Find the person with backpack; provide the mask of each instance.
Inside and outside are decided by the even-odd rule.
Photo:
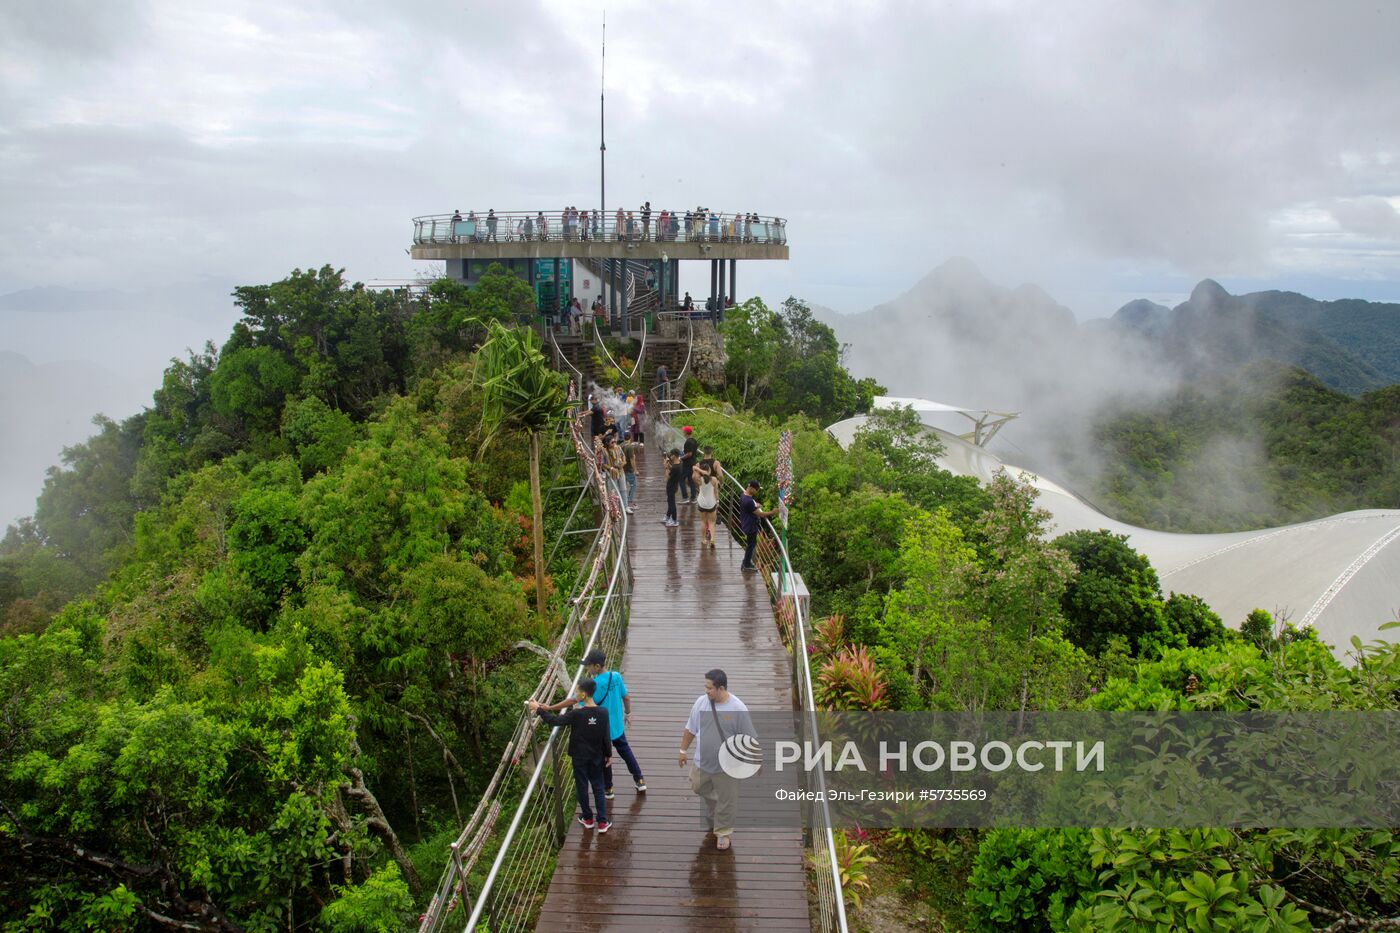
[[[737,779],[724,772],[719,761],[720,748],[726,740],[737,734],[757,736],[747,706],[728,690],[727,675],[722,669],[712,669],[704,675],[704,693],[693,704],[681,736],[678,764],[683,768],[692,761],[690,774],[692,789],[705,803],[711,831],[717,836],[717,849],[728,850],[738,814],[739,785]],[[689,750],[695,744],[693,756]]]
[[[584,660],[585,673],[595,683],[594,702],[607,711],[610,728],[610,739],[613,750],[621,757],[628,769],[638,793],[646,793],[647,789],[643,774],[626,738],[625,727],[630,722],[631,700],[620,672],[606,670],[606,654],[601,649],[590,650]],[[612,766],[609,762],[604,769],[605,800],[611,800],[615,798]],[[540,708],[553,712],[574,705],[575,701],[567,699],[557,704]]]
[[[720,463],[713,457],[712,448],[706,447],[703,452],[704,456],[696,466],[692,483],[697,488],[695,504],[700,514],[702,527],[700,544],[702,548],[707,545],[712,549],[716,548],[715,529],[720,493],[722,470]]]
[[[604,773],[611,759],[610,725],[607,709],[595,702],[596,682],[586,677],[579,681],[574,698],[568,702],[575,705],[561,714],[553,712],[533,699],[527,701],[527,707],[549,725],[556,727],[568,727],[570,731],[568,749],[576,785],[576,795],[581,811],[578,822],[587,829],[597,828],[599,833],[607,833],[611,826],[608,815]],[[597,809],[596,821],[589,797],[591,790]]]
[[[664,459],[663,463],[667,473],[666,487],[667,507],[667,513],[663,523],[668,527],[678,527],[676,496],[681,487],[683,480],[684,469],[679,450],[673,448]]]
[[[698,459],[699,446],[693,435],[693,426],[686,425],[681,428],[685,438],[682,449],[683,478],[682,491],[682,504],[694,504],[695,499],[698,492],[694,472]]]
[[[739,501],[740,532],[745,536],[746,542],[745,554],[740,570],[747,572],[756,572],[757,568],[754,562],[754,555],[760,534],[760,520],[771,517],[776,511],[763,511],[756,500],[761,485],[755,480],[748,483],[744,494]]]
[[[643,445],[633,433],[624,436],[624,441],[621,446],[624,459],[624,479],[626,486],[626,496],[623,504],[630,515],[635,513],[634,505],[638,484],[636,469],[636,453],[643,449]]]

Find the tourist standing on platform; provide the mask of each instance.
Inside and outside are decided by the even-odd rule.
[[[651,211],[650,202],[647,200],[641,208],[642,238],[645,240],[650,238],[650,229]]]
[[[634,440],[640,444],[645,444],[645,420],[647,416],[644,400],[640,392],[636,397],[631,414],[631,433]]]
[[[595,703],[596,684],[590,677],[579,681],[573,702],[579,703],[560,715],[550,712],[535,700],[528,700],[526,706],[548,724],[555,727],[568,727],[570,731],[568,753],[571,758],[577,797],[581,812],[578,822],[589,830],[596,826],[600,833],[606,833],[609,829],[605,782],[605,769],[610,763],[611,752],[610,733],[611,729],[607,710]],[[596,824],[589,797],[590,789],[597,807]]]
[[[633,434],[627,434],[624,439],[622,450],[624,458],[624,478],[626,486],[626,497],[624,502],[627,513],[634,514],[634,505],[638,484],[636,470],[636,455],[643,447],[642,443]]]
[[[614,220],[615,224],[614,235],[615,240],[620,241],[624,239],[625,227],[625,217],[623,209],[618,208],[616,212]]]
[[[610,728],[610,739],[613,750],[622,758],[632,777],[638,793],[646,793],[647,788],[642,772],[625,736],[625,726],[630,721],[631,701],[621,674],[615,671],[605,671],[606,655],[602,650],[592,649],[584,659],[585,675],[593,679],[595,686],[594,701],[607,711]],[[610,763],[604,767],[605,799],[611,800],[615,798],[612,768]],[[551,711],[563,709],[575,704],[571,699],[557,704],[540,708]]]
[[[693,430],[692,426],[687,425],[682,427],[682,431],[685,436],[685,440],[683,445],[682,460],[685,482],[683,488],[684,495],[683,502],[687,504],[694,504],[698,489],[694,472],[698,461],[699,446],[693,435]]]
[[[711,831],[717,836],[717,849],[729,850],[738,813],[739,781],[724,772],[719,762],[719,751],[724,742],[736,734],[757,735],[746,705],[728,690],[726,673],[718,668],[705,673],[705,692],[693,704],[681,737],[678,764],[683,768],[687,765],[691,744],[696,745],[690,774],[692,789],[705,803]]]
[[[625,489],[623,476],[625,464],[625,457],[618,441],[618,437],[615,432],[616,424],[610,424],[615,433],[608,433],[606,428],[603,436],[604,440],[605,466],[611,485],[616,492],[620,508],[625,508],[627,503],[627,495]],[[613,417],[609,415],[610,423]]]
[[[596,340],[601,336],[606,325],[606,306],[603,300],[603,296],[599,294],[592,306],[594,330],[594,336]]]
[[[663,460],[667,478],[666,483],[667,511],[663,524],[669,527],[676,527],[679,523],[677,519],[677,493],[681,487],[683,476],[683,467],[681,463],[680,451],[673,448]]]
[[[711,549],[716,548],[715,535],[715,527],[719,502],[720,484],[722,470],[718,461],[713,457],[711,448],[706,447],[703,452],[704,456],[696,466],[695,473],[699,485],[696,497],[696,507],[700,513],[702,526],[701,546],[708,544]]]
[[[486,221],[488,239],[491,241],[497,241],[497,219],[494,213],[494,209],[489,209]]]
[[[771,517],[775,513],[771,511],[765,512],[758,505],[757,498],[760,488],[758,481],[749,481],[746,491],[739,501],[740,529],[746,540],[745,554],[741,567],[741,571],[754,572],[758,569],[754,563],[754,556],[760,532],[760,519]]]
[[[591,438],[596,438],[604,432],[606,414],[600,400],[594,395],[590,395]]]
[[[669,374],[667,368],[664,363],[657,367],[655,379],[655,390],[658,401],[664,400],[668,398],[669,384]]]

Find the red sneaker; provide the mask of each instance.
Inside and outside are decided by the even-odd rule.
[[[586,829],[594,829],[596,824],[594,819],[586,819],[580,815],[576,821]]]
[[[597,830],[600,834],[608,832],[611,826],[611,823],[605,820],[600,820],[597,824]]]

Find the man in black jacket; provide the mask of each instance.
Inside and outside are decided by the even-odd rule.
[[[535,700],[528,701],[527,706],[549,725],[558,727],[567,726],[570,730],[568,752],[571,758],[577,797],[581,810],[578,822],[587,829],[597,828],[599,833],[606,833],[610,827],[606,805],[604,769],[611,756],[610,728],[607,710],[595,703],[594,696],[596,686],[593,679],[585,677],[577,684],[576,699],[581,704],[558,714],[547,711]],[[589,798],[590,788],[597,807],[596,823]]]

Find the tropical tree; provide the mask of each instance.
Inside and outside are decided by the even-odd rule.
[[[493,320],[489,325],[490,337],[478,350],[475,377],[483,392],[482,421],[487,444],[507,427],[526,432],[529,438],[529,471],[533,516],[533,538],[537,612],[542,619],[545,612],[543,534],[543,514],[539,474],[541,435],[564,417],[568,406],[565,376],[551,368],[540,349],[534,331],[526,328],[508,328]]]

